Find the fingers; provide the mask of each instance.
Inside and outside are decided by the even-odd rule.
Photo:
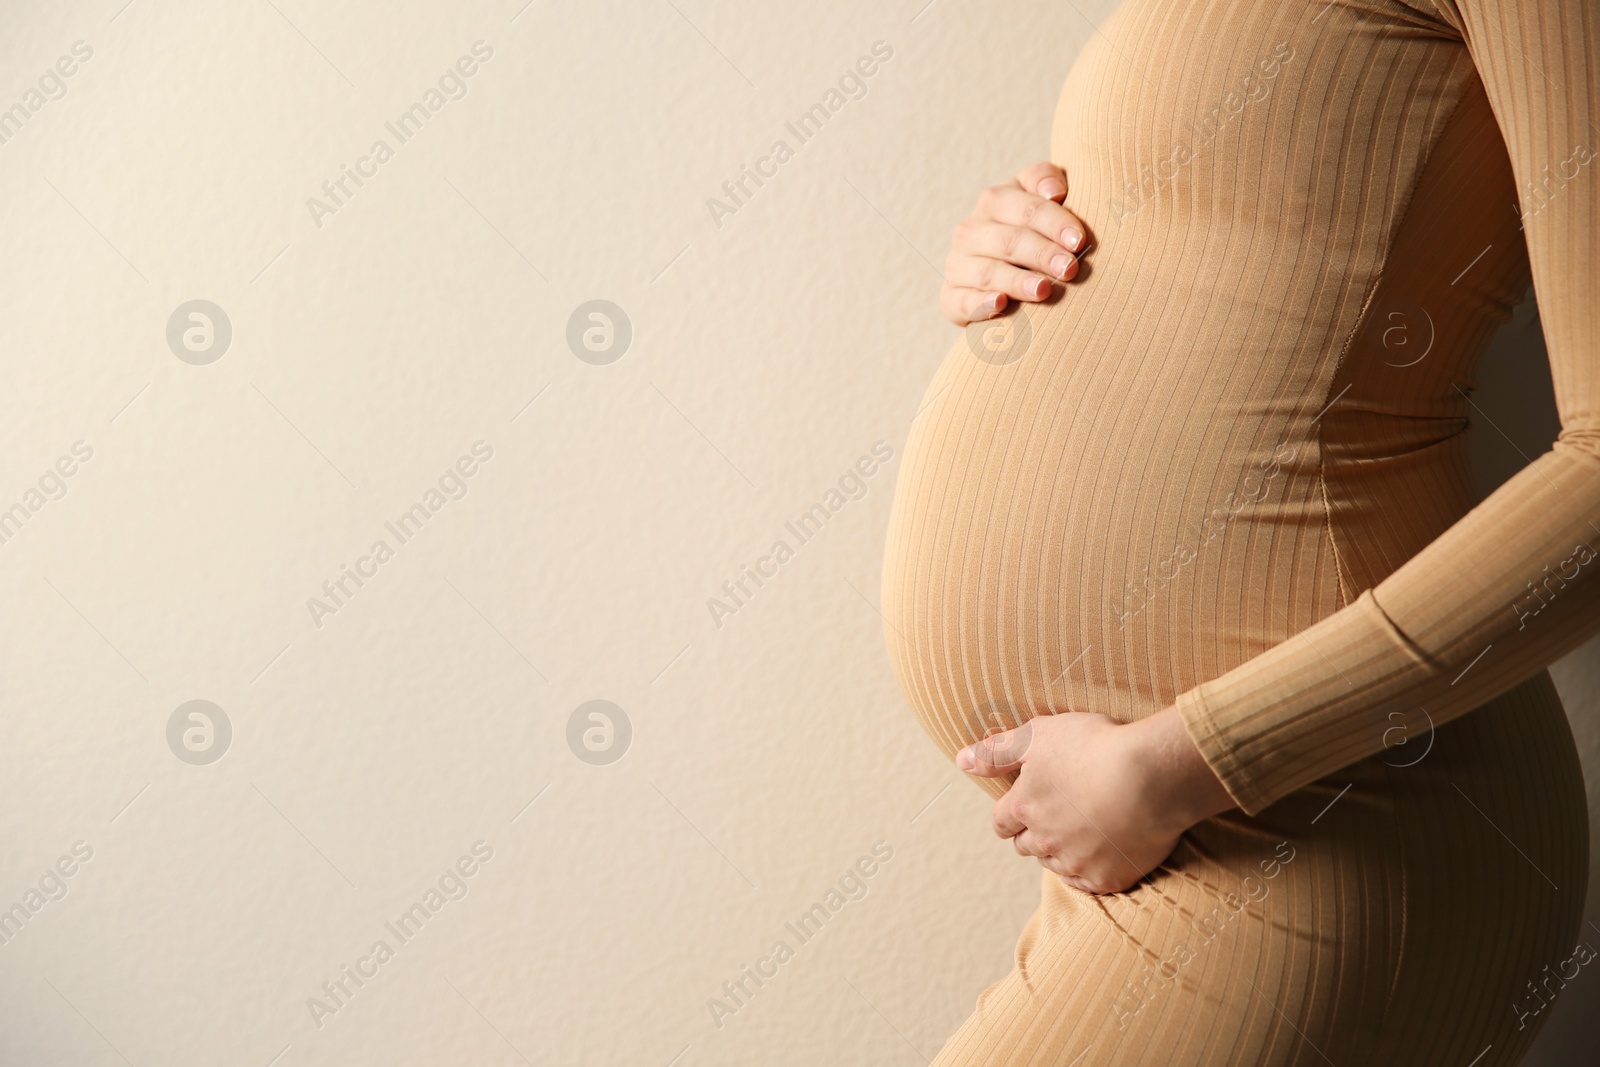
[[[1060,877],[1063,883],[1075,888],[1082,889],[1080,882],[1076,875],[1066,867],[1064,863],[1056,857],[1048,856],[1038,857],[1040,865]]]
[[[1004,293],[988,292],[974,288],[947,285],[941,288],[940,300],[941,310],[945,317],[959,326],[965,326],[972,322],[985,320],[993,317],[1010,302]]]
[[[1013,300],[1040,302],[1052,292],[1051,280],[1043,275],[1030,272],[1000,261],[969,256],[952,252],[946,262],[946,281],[940,292],[941,312],[958,327],[993,318]],[[1074,261],[1061,280],[1065,282],[1077,274],[1077,265]]]
[[[1125,892],[1137,885],[1140,880],[1128,881],[1126,877],[1108,873],[1086,874],[1070,870],[1064,862],[1053,856],[1039,857],[1039,864],[1059,876],[1063,884],[1079,891],[1093,895],[1107,895]]]
[[[1058,203],[1028,191],[1015,182],[988,187],[980,196],[974,218],[981,220],[991,220],[1010,225],[1028,228],[1074,252],[1081,250],[1087,239],[1087,228],[1074,214]]]
[[[991,221],[968,219],[958,226],[954,235],[951,253],[946,262],[947,274],[958,267],[958,260],[989,262],[997,261],[1032,270],[1064,282],[1077,273],[1077,258],[1056,240],[1050,239],[1028,228]],[[963,284],[955,278],[949,278],[953,284]],[[1047,285],[1039,295],[1049,292]]]
[[[1070,867],[1061,858],[1051,855],[1036,857],[1040,865],[1058,876],[1063,884],[1081,892],[1097,895],[1117,891],[1117,887],[1103,878],[1084,874]]]
[[[1057,875],[1064,885],[1082,892],[1097,895],[1121,892],[1130,885],[1126,880],[1104,872],[1085,873],[1072,868],[1061,858],[1049,852],[1030,829],[1013,838],[1014,847],[1019,855],[1036,859],[1042,867]]]
[[[1019,856],[1038,858],[1042,862],[1053,859],[1049,850],[1034,831],[1026,829],[1011,839],[1015,850]]]
[[[997,836],[1003,839],[1014,838],[1028,829],[1023,814],[1018,795],[1009,791],[994,804],[991,816],[992,827]]]
[[[956,761],[958,768],[978,777],[997,777],[1016,769],[1024,762],[1032,740],[1033,725],[1030,719],[1015,729],[992,734],[957,753]]]
[[[1085,224],[1061,204],[1067,192],[1066,171],[1051,162],[1040,162],[1027,167],[1014,180],[983,190],[973,214],[958,227],[945,271],[945,285],[941,292],[941,311],[959,327],[993,317],[1004,310],[1009,300],[1039,302],[1051,295],[1054,283],[1068,282],[1080,274],[1078,258],[1091,244]]]
[[[1030,165],[1017,175],[1017,182],[1024,189],[1046,199],[1059,200],[1064,196],[1067,190],[1066,173],[1062,168],[1050,162],[1040,162]]]
[[[1044,275],[999,260],[951,253],[946,262],[946,282],[952,286],[972,288],[987,292],[998,291],[1017,299],[1033,302],[1041,301],[1051,293],[1052,280]]]

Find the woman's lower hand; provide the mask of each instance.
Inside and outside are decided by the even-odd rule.
[[[975,776],[998,777],[1017,770],[1020,776],[993,808],[993,828],[998,836],[1011,839],[1018,854],[1034,857],[1067,884],[1089,893],[1115,893],[1133,886],[1168,857],[1184,831],[1205,818],[1236,806],[1189,738],[1175,707],[1125,725],[1098,714],[1074,712],[1037,716],[1016,729],[995,734],[957,753],[957,766]]]
[[[1066,171],[1052,163],[1042,162],[1027,167],[1011,181],[984,189],[972,214],[957,226],[945,267],[946,282],[941,291],[941,309],[958,326],[993,317],[1006,307],[1008,298],[1038,303],[1051,294],[1053,282],[1068,282],[1078,274],[1078,257],[1090,244],[1085,224],[1061,204],[1067,192]]]

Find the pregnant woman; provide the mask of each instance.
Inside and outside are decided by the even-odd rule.
[[[882,591],[892,665],[914,711],[937,744],[995,797],[994,831],[1042,865],[1042,900],[1016,945],[1014,970],[985,991],[936,1064],[1505,1066],[1517,1062],[1569,982],[1600,982],[1600,931],[1583,921],[1588,845],[1583,779],[1565,714],[1543,667],[1600,631],[1600,170],[1600,8],[1580,0],[1127,0],[1076,59],[1055,112],[1051,161],[987,192],[955,238],[943,308],[967,329],[938,369],[911,427],[890,525]],[[1474,365],[1531,279],[1538,295],[1563,430],[1554,446],[1476,507],[1466,430],[1497,435],[1472,402]]]

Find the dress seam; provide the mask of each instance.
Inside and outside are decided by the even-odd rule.
[[[1340,554],[1335,534],[1330,502],[1328,497],[1324,463],[1324,451],[1319,427],[1318,446],[1318,488],[1323,510],[1325,531],[1330,553],[1333,559],[1335,572],[1337,594],[1340,608],[1348,606],[1350,602],[1344,574],[1344,564]]]

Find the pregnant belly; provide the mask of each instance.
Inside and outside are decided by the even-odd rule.
[[[1338,606],[1335,573],[1322,533],[1311,449],[1287,437],[1267,406],[1242,404],[1227,382],[1193,380],[1172,354],[1130,353],[1060,328],[1056,309],[1027,308],[1026,351],[1005,359],[1004,336],[990,334],[988,346],[959,338],[936,373],[907,439],[887,540],[882,597],[891,660],[903,690],[923,725],[947,753],[1035,714],[1084,709],[1127,720],[1161,709],[1179,692],[1274,643]]]

